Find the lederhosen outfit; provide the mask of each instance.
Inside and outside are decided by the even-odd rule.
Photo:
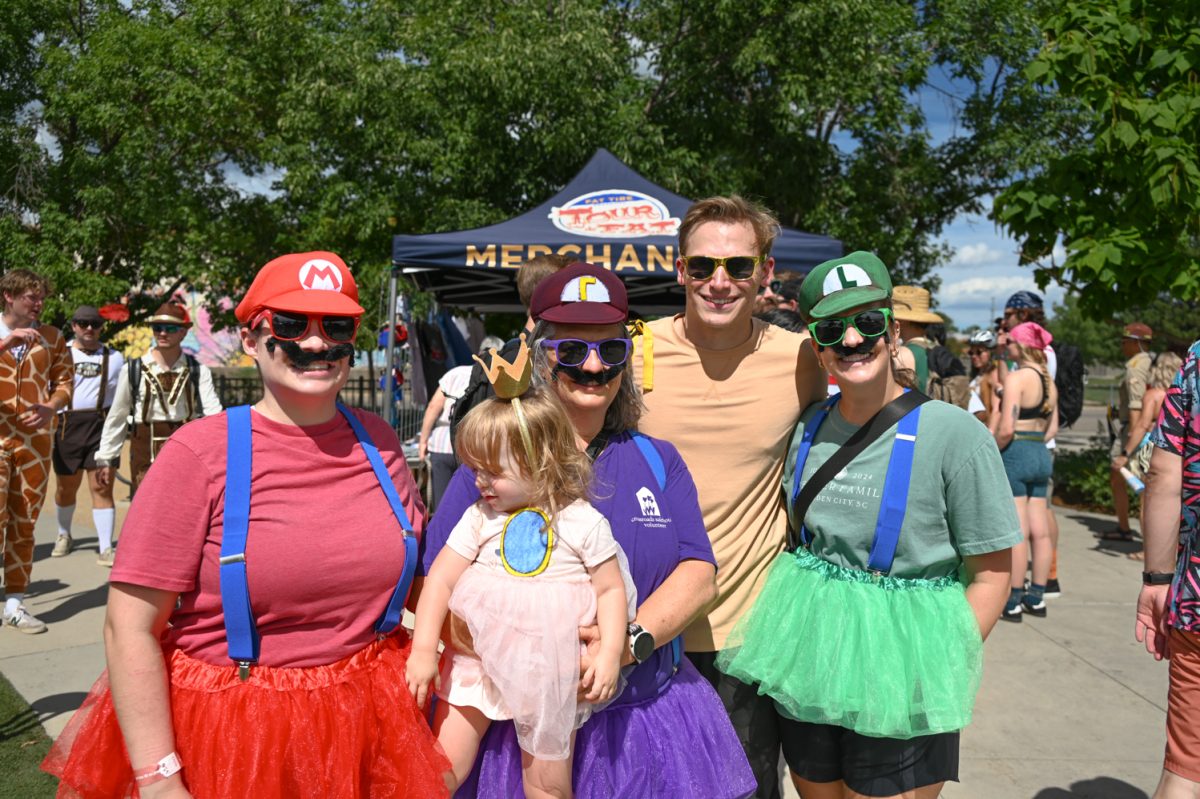
[[[108,392],[110,369],[110,360],[113,350],[102,344],[100,350],[101,360],[99,364],[91,360],[74,361],[74,376],[77,395],[79,384],[86,380],[99,379],[96,404],[93,408],[79,408],[75,406],[75,394],[65,410],[59,413],[57,429],[55,435],[52,463],[55,474],[62,476],[74,475],[81,470],[96,469],[95,456],[100,442],[107,410],[111,402]]]
[[[139,390],[139,407],[134,409],[134,423],[131,430],[130,445],[132,484],[135,490],[154,460],[163,443],[184,424],[200,415],[191,381],[192,377],[191,370],[155,372],[150,369],[142,369]],[[187,410],[185,418],[177,421],[152,421],[152,406],[156,405],[166,415],[182,398],[185,402]]]

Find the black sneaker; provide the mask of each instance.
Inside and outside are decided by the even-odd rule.
[[[1006,606],[1002,612],[1001,619],[1006,621],[1018,623],[1023,622],[1023,610],[1022,605],[1019,603],[1011,608],[1006,605]]]
[[[1021,605],[1025,613],[1038,617],[1046,617],[1047,613],[1047,607],[1043,598],[1034,599],[1028,595],[1022,599]]]
[[[1061,597],[1061,588],[1058,579],[1048,579],[1044,595],[1045,598],[1057,598]]]

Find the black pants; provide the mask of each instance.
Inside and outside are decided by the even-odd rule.
[[[781,752],[780,719],[773,700],[768,696],[759,695],[756,688],[719,671],[715,664],[718,652],[686,653],[700,673],[713,685],[722,701],[744,750],[758,785],[755,799],[781,799],[779,772]]]
[[[432,452],[430,456],[429,513],[432,513],[440,502],[451,479],[458,466],[458,461],[453,453],[442,453]]]

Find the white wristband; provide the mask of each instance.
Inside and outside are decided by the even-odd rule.
[[[134,779],[140,787],[151,785],[168,778],[179,772],[183,768],[177,752],[173,751],[160,760],[153,767],[134,773]]]

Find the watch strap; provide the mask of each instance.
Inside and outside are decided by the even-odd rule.
[[[1173,572],[1143,572],[1143,585],[1167,585],[1173,582],[1175,576]]]

